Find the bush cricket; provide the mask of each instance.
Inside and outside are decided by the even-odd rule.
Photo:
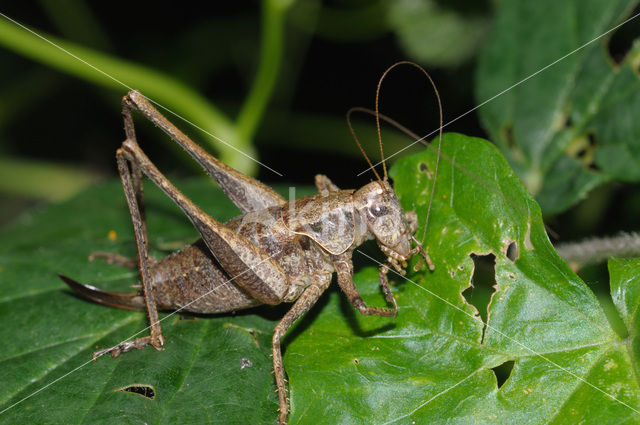
[[[377,86],[375,111],[357,108],[375,115],[384,171],[383,178],[378,174],[349,125],[356,142],[377,178],[358,190],[341,190],[325,175],[316,175],[315,182],[319,194],[288,202],[268,186],[231,168],[206,152],[157,111],[141,93],[132,90],[123,100],[123,114],[126,139],[116,153],[117,163],[135,234],[142,281],[140,291],[135,293],[113,293],[79,283],[65,276],[59,275],[74,291],[94,302],[125,309],[146,309],[150,324],[150,335],[94,352],[94,360],[107,353],[116,358],[122,353],[150,345],[161,351],[164,341],[157,310],[176,310],[206,314],[231,312],[264,304],[274,305],[292,301],[292,306],[275,328],[272,340],[273,366],[279,402],[279,424],[286,424],[289,409],[280,341],[292,324],[309,310],[328,287],[335,271],[338,284],[356,310],[365,315],[395,316],[398,308],[387,279],[390,268],[402,274],[410,257],[419,253],[432,265],[420,241],[413,236],[417,226],[417,215],[412,212],[404,212],[388,180],[380,133],[380,118],[402,128],[378,112],[378,101],[381,84],[388,72],[398,65],[409,64],[421,70],[431,82],[440,106],[440,99],[433,80],[425,70],[412,62],[399,62],[386,69]],[[243,214],[223,224],[208,215],[177,189],[153,164],[138,145],[133,122],[133,111],[137,111],[166,133],[192,156],[220,186],[224,192]],[[200,239],[182,250],[159,260],[151,259],[144,212],[142,179],[144,173],[185,213],[200,235]],[[375,239],[388,261],[379,268],[379,283],[388,304],[386,308],[366,306],[353,281],[353,250],[367,239]],[[124,263],[123,258],[115,254],[99,253],[109,261]],[[440,134],[442,130],[442,111],[440,107]]]

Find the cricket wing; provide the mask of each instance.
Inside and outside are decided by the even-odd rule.
[[[267,186],[257,180],[243,174],[212,157],[211,156],[206,164],[201,163],[208,173],[219,184],[223,191],[243,213],[262,210],[269,207],[282,205],[286,202],[284,198]]]

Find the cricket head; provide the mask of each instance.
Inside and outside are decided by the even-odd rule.
[[[418,270],[423,259],[427,262],[429,269],[433,270],[434,266],[423,246],[434,192],[442,139],[443,117],[442,107],[439,94],[434,81],[428,73],[418,64],[406,61],[400,61],[389,67],[383,74],[379,80],[376,92],[375,110],[364,108],[351,108],[347,113],[347,122],[353,139],[378,180],[363,187],[354,194],[359,215],[366,224],[369,232],[377,241],[380,248],[387,256],[388,262],[381,267],[381,272],[385,273],[391,265],[396,271],[402,274],[407,261],[412,255],[419,253],[423,258],[414,266],[414,270]],[[433,175],[433,185],[431,191],[431,198],[425,219],[422,240],[416,239],[413,235],[417,228],[417,215],[413,212],[403,212],[395,193],[389,184],[381,134],[380,121],[382,119],[415,140],[429,146],[425,141],[397,122],[379,112],[379,104],[380,90],[383,80],[390,71],[400,65],[408,65],[416,68],[424,74],[433,87],[438,103],[440,125],[437,152],[437,158]],[[350,116],[353,111],[365,112],[375,117],[381,161],[377,164],[382,164],[383,172],[383,177],[376,171],[375,167],[360,143],[351,124]],[[412,241],[416,243],[415,247],[411,248]]]
[[[389,258],[402,263],[412,255],[411,243],[413,230],[407,220],[404,212],[395,193],[387,180],[371,182],[354,193],[355,208],[362,220],[367,225],[367,229],[376,240],[380,248]]]

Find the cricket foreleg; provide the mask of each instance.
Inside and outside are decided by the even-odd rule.
[[[351,253],[349,252],[336,257],[333,261],[338,277],[338,283],[341,288],[353,306],[363,315],[375,315],[389,317],[395,317],[397,310],[397,304],[391,292],[386,279],[386,272],[380,274],[381,277],[380,284],[383,290],[386,300],[394,306],[392,309],[367,306],[361,297],[353,281],[353,266],[351,260]]]
[[[296,320],[310,310],[330,284],[330,277],[326,281],[320,284],[315,284],[308,287],[297,300],[275,328],[272,340],[272,346],[273,366],[279,401],[279,424],[286,424],[289,405],[287,394],[287,387],[285,381],[285,372],[283,364],[280,343],[281,339]]]
[[[386,301],[394,306],[394,310],[397,312],[398,307],[397,306],[397,302],[391,291],[388,281],[387,274],[389,270],[388,266],[385,264],[380,267],[379,272],[379,283],[386,300]]]

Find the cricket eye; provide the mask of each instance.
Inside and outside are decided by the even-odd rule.
[[[375,217],[380,217],[387,214],[388,212],[388,208],[383,204],[373,204],[369,209],[370,213]]]

